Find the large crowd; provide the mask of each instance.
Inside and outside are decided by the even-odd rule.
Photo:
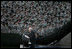
[[[31,25],[35,31],[36,30],[40,35],[45,35],[43,34],[50,32],[55,28],[57,27],[57,28],[61,27],[65,24],[70,20],[71,20],[71,2],[61,1],[1,1],[1,32],[4,33],[21,33],[19,34],[23,33],[27,33],[28,31],[28,27]]]

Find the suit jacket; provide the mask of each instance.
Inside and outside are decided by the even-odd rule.
[[[30,42],[33,44],[37,43],[36,42],[36,40],[35,31],[33,31],[35,30],[31,31],[30,36]]]

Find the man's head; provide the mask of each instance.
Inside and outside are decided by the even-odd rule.
[[[28,31],[29,29],[29,33],[30,32],[33,30],[31,26],[30,25]]]

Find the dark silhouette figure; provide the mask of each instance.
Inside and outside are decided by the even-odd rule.
[[[30,41],[31,43],[30,48],[34,48],[36,43],[36,39],[35,32],[33,29],[30,34]]]

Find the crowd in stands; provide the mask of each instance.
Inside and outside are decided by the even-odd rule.
[[[1,32],[4,33],[27,33],[28,31],[28,27],[31,25],[35,31],[36,30],[40,35],[43,35],[47,33],[52,31],[54,28],[58,28],[63,26],[65,24],[70,20],[71,20],[71,2],[61,1],[1,1]]]

